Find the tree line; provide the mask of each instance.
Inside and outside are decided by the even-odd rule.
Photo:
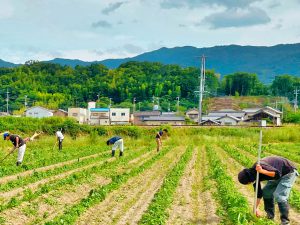
[[[75,68],[48,63],[33,61],[14,68],[0,68],[0,87],[0,111],[6,111],[7,90],[9,93],[9,112],[22,113],[25,109],[25,98],[28,106],[38,105],[53,109],[66,109],[69,107],[86,107],[88,101],[97,101],[98,107],[107,107],[110,103],[115,107],[132,107],[134,98],[136,105],[136,110],[147,110],[152,108],[154,104],[159,104],[163,111],[169,110],[173,111],[177,110],[177,103],[176,99],[180,98],[180,104],[184,109],[193,107],[197,107],[199,83],[199,76],[200,72],[199,68],[191,67],[183,68],[177,65],[166,65],[154,62],[128,62],[121,65],[115,69],[110,69],[100,64],[93,64],[89,66],[76,66]],[[205,97],[220,96],[247,96],[256,95],[283,96],[292,99],[295,87],[300,87],[300,78],[289,75],[280,75],[275,78],[271,84],[263,84],[255,73],[239,72],[222,77],[213,70],[206,70]]]

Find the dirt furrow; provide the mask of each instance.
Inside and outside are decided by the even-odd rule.
[[[166,224],[174,225],[189,224],[218,224],[219,220],[216,214],[216,205],[212,198],[211,193],[205,189],[204,184],[204,180],[207,173],[207,166],[205,150],[204,148],[195,151],[192,159],[189,163],[184,174],[176,191],[173,206],[169,209],[169,213],[170,217]]]
[[[145,171],[137,176],[129,180],[117,190],[109,194],[105,200],[94,207],[90,209],[79,218],[76,224],[137,224],[143,213],[146,210],[154,195],[161,185],[166,174],[174,165],[185,151],[185,147],[181,147],[172,150],[165,156]]]

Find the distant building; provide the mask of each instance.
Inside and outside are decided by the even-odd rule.
[[[80,124],[86,123],[87,121],[87,109],[83,108],[68,108],[68,117],[72,117],[76,119]]]
[[[217,126],[221,125],[221,123],[217,121],[208,119],[206,120],[201,122],[201,125],[204,126]]]
[[[25,111],[25,116],[28,117],[38,118],[51,117],[53,116],[53,111],[40,106],[34,106],[30,108]]]
[[[109,111],[110,119],[110,123],[111,125],[120,124],[129,124],[130,120],[130,109],[128,108],[110,108]]]
[[[134,112],[133,115],[133,124],[136,125],[143,125],[144,123],[144,119],[152,116],[160,116],[161,114],[161,112],[159,111],[140,111],[138,112]]]
[[[0,116],[8,116],[10,115],[6,112],[0,112]]]
[[[189,118],[194,122],[198,122],[199,118],[199,113],[198,109],[192,108],[194,109],[191,109],[186,112],[186,116]]]
[[[68,116],[68,112],[64,110],[60,109],[56,110],[53,111],[53,116],[62,117],[67,117]]]
[[[231,109],[220,109],[222,110],[214,111],[210,111],[207,116],[210,117],[219,117],[219,118],[224,116],[226,115],[235,117],[241,120],[243,120],[246,114],[244,111],[240,110],[239,111]]]
[[[143,119],[143,123],[146,125],[160,125],[164,124],[173,125],[184,125],[185,123],[185,118],[181,116],[148,116],[150,117],[146,117]]]
[[[217,111],[212,111],[207,114],[209,115],[206,115],[202,116],[202,123],[200,124],[207,124],[205,125],[211,124],[211,121],[218,122],[222,125],[237,125],[241,123],[242,122],[245,124],[251,122],[257,123],[258,122],[262,120],[267,120],[272,121],[273,125],[280,126],[281,124],[281,118],[282,112],[278,110],[268,106],[267,106],[263,108],[248,108],[243,110],[235,111],[237,110],[228,109],[224,109]]]
[[[242,120],[238,118],[233,116],[227,115],[226,115],[221,117],[216,121],[218,122],[222,125],[228,125],[226,126],[231,125],[229,126],[234,125],[238,125],[238,123]]]
[[[272,108],[268,106],[263,108],[255,112],[248,115],[246,121],[251,122],[257,122],[261,120],[268,120],[272,121],[273,124],[277,126],[282,126],[281,119],[282,112],[276,109]]]
[[[89,116],[90,114],[89,120],[89,124],[92,125],[110,125],[110,112],[109,108],[90,108],[89,111]]]

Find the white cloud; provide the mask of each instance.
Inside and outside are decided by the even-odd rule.
[[[234,27],[244,27],[256,25],[269,23],[271,21],[270,17],[266,14],[266,12],[258,8],[250,7],[249,8],[243,9],[229,9],[223,12],[216,13],[208,16],[203,19],[203,22],[209,24],[211,28],[215,29],[219,28]]]
[[[5,19],[10,18],[12,17],[14,13],[14,9],[12,3],[11,5],[10,1],[6,0],[0,0],[0,19]]]

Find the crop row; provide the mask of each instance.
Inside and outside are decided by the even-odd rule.
[[[223,149],[233,158],[242,165],[246,167],[250,167],[256,162],[251,161],[248,157],[241,153],[238,149],[235,149],[227,145],[223,145]],[[298,210],[300,210],[300,192],[292,189],[292,193],[291,193],[289,201],[292,206]],[[253,150],[250,153],[254,155],[255,154]],[[262,156],[266,156],[263,152]],[[247,148],[250,149],[252,148]]]
[[[104,153],[100,154],[97,156],[82,160],[78,159],[78,161],[74,161],[73,163],[61,166],[62,167],[55,167],[54,169],[50,169],[45,171],[33,171],[33,173],[27,176],[21,177],[17,179],[8,182],[4,184],[0,185],[0,192],[6,192],[11,190],[15,188],[30,184],[46,178],[60,174],[86,165],[106,159],[110,157],[108,153],[104,152]]]
[[[60,224],[73,224],[79,216],[89,208],[98,203],[104,200],[109,193],[117,189],[130,178],[134,177],[150,167],[155,162],[162,157],[169,151],[171,147],[167,147],[169,148],[165,148],[156,155],[141,165],[132,169],[128,172],[111,177],[112,178],[112,182],[108,184],[92,190],[88,196],[80,201],[78,204],[74,205],[65,211],[64,214],[53,219],[52,221],[46,222],[47,225]]]
[[[109,162],[105,161],[96,166],[76,172],[63,179],[55,180],[39,186],[39,188],[34,192],[30,189],[25,189],[21,198],[16,197],[12,197],[10,201],[6,204],[0,204],[0,212],[17,206],[21,204],[22,202],[31,201],[37,198],[43,194],[49,193],[51,191],[57,190],[64,187],[66,185],[79,185],[92,179],[92,175],[104,173],[103,172],[104,169],[111,168],[112,171],[119,166],[128,164],[129,161],[149,151],[151,149],[148,147],[143,149],[140,151],[135,151],[131,153],[127,153],[126,157],[117,160],[113,162]],[[109,174],[106,175],[109,177]]]
[[[233,224],[252,224],[255,220],[255,224],[269,224],[269,222],[262,219],[258,219],[254,218],[252,214],[250,213],[250,209],[246,198],[236,189],[235,184],[231,177],[227,173],[226,167],[221,161],[218,156],[211,147],[208,147],[207,150],[209,161],[210,168],[209,169],[209,174],[211,178],[215,180],[217,187],[217,193],[218,193],[217,197],[223,207],[220,211],[225,221],[229,219]]]
[[[193,147],[189,145],[186,151],[182,156],[180,160],[167,175],[159,191],[155,195],[147,210],[143,215],[138,224],[154,224],[152,225],[164,224],[168,216],[167,209],[171,204],[173,200],[173,196],[180,179],[182,176],[185,168],[187,164],[191,158],[193,151]]]

